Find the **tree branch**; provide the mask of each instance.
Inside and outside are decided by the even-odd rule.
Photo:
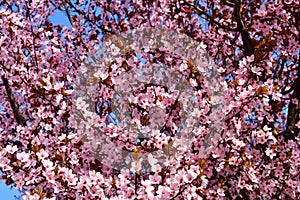
[[[237,24],[237,28],[240,33],[241,33],[242,37],[242,39],[245,51],[245,55],[249,56],[253,54],[254,54],[254,46],[252,42],[251,38],[245,26],[241,16],[241,9],[242,7],[241,0],[236,0],[236,3],[234,7],[234,14]]]
[[[2,75],[2,78],[3,84],[5,87],[5,88],[9,102],[13,111],[14,116],[18,124],[18,125],[22,125],[24,126],[26,125],[26,121],[24,117],[21,114],[19,110],[19,106],[14,97],[12,93],[12,91],[10,87],[9,86],[8,80],[6,79],[4,75]]]
[[[76,12],[84,17],[84,19],[93,24],[96,22],[91,21],[89,17],[83,12],[74,5],[70,0],[66,0],[65,3],[70,6],[67,6],[69,7],[65,6],[66,10],[65,11],[69,20],[70,20],[71,25],[73,26],[73,22],[71,17],[69,8],[71,8],[75,10],[75,12]],[[103,27],[100,27],[101,30],[108,33],[113,34],[114,34],[114,32]]]
[[[203,15],[211,22],[215,24],[219,27],[226,30],[233,31],[238,31],[237,28],[226,27],[224,26],[220,23],[212,18],[209,14],[205,12],[200,8],[195,5],[190,3],[185,0],[184,0],[185,4],[193,8],[197,11],[202,15]]]
[[[228,6],[233,7],[235,6],[235,3],[231,2],[232,1],[222,0],[221,2]]]
[[[225,30],[239,32],[241,33],[243,44],[245,51],[245,55],[248,56],[253,55],[254,53],[254,46],[251,39],[250,35],[247,30],[242,19],[241,14],[241,9],[242,7],[241,0],[235,0],[235,3],[234,3],[230,1],[222,1],[224,4],[234,8],[234,16],[236,20],[237,24],[237,26],[236,28],[226,27],[224,26],[219,22],[213,19],[209,14],[205,12],[200,8],[195,5],[184,0],[184,3],[189,6],[193,8],[200,13],[200,14],[205,16],[210,22],[215,24],[219,27]]]
[[[299,120],[300,106],[300,55],[299,53],[298,64],[298,76],[293,85],[291,89],[294,91],[291,97],[291,99],[288,106],[288,112],[287,116],[286,129],[284,132],[284,136],[286,140],[293,139],[295,138],[295,134],[297,134],[298,129],[296,126]],[[297,99],[299,103],[295,104],[293,103],[292,99]]]

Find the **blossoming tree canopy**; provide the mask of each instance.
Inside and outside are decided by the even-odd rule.
[[[172,0],[149,1],[129,0],[124,1],[108,0],[81,1],[77,0],[45,0],[15,1],[2,0],[0,4],[0,63],[1,67],[0,96],[0,156],[1,178],[9,185],[21,190],[23,199],[228,199],[300,199],[299,175],[300,85],[299,34],[300,20],[299,1],[219,0],[208,1]],[[54,24],[49,20],[56,10],[64,12],[72,27]]]

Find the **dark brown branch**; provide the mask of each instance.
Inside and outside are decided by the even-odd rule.
[[[65,6],[65,11],[69,21],[71,25],[72,27],[73,25],[73,20],[72,20],[70,12],[68,6]]]
[[[234,14],[237,24],[237,28],[240,33],[241,33],[242,37],[243,44],[245,51],[245,55],[249,56],[253,54],[254,54],[254,46],[251,39],[250,35],[247,30],[242,19],[241,14],[241,0],[236,0],[236,3],[234,9]]]
[[[287,116],[286,129],[284,133],[284,136],[286,140],[293,139],[295,138],[295,136],[299,130],[296,126],[299,120],[300,106],[300,56],[299,54],[298,63],[298,76],[293,85],[291,89],[294,91],[291,97],[291,99],[288,106],[288,112]],[[295,104],[292,101],[292,99],[297,99],[299,103]]]
[[[300,52],[298,55],[298,69],[297,78],[294,83],[291,89],[294,90],[293,95],[292,93],[291,99],[289,103],[287,119],[286,125],[286,129],[283,133],[285,140],[294,139],[297,134],[299,134],[300,130],[299,129],[295,124],[299,122],[300,108]],[[297,25],[299,22],[300,16],[300,12],[297,13],[296,23],[296,27],[298,27]],[[297,99],[299,103],[295,104],[292,101],[292,99]],[[300,36],[298,39],[300,43]]]
[[[13,111],[14,116],[18,124],[18,125],[22,125],[24,126],[26,125],[26,121],[24,117],[21,114],[19,110],[19,106],[14,97],[12,93],[12,91],[9,85],[8,81],[3,74],[2,77],[3,84],[5,87],[5,88],[9,102]]]

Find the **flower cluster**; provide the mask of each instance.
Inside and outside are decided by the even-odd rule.
[[[16,0],[0,2],[0,162],[1,178],[6,184],[21,190],[23,199],[227,199],[300,199],[299,139],[300,122],[299,31],[299,1],[225,1],[217,0],[211,1],[169,0],[152,1],[132,0],[125,1],[111,0],[77,1]],[[66,13],[70,26],[51,23],[52,15],[59,10]],[[139,33],[146,28],[157,30]],[[104,47],[109,47],[109,54],[102,54],[106,51]],[[167,36],[165,30],[173,30]],[[129,33],[130,37],[124,37],[123,33]],[[130,45],[143,48],[134,49]]]

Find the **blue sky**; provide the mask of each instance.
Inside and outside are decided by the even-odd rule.
[[[14,189],[10,189],[10,187],[5,184],[5,181],[1,181],[0,184],[0,200],[16,200],[20,193],[19,191],[13,188]],[[51,18],[50,18],[52,23],[55,24],[63,24],[69,26],[70,26],[70,24],[66,16],[63,12],[58,11],[57,10]]]
[[[0,188],[0,199],[3,200],[15,200],[18,199],[14,196],[19,196],[20,193],[15,189],[11,189],[6,185],[4,181],[1,181]]]

